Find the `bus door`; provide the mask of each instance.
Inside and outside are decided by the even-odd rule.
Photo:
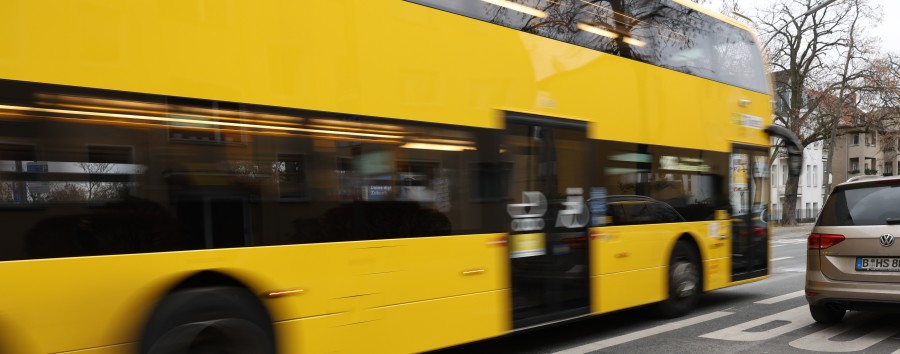
[[[732,282],[766,275],[768,271],[769,247],[769,230],[766,218],[766,207],[768,203],[769,185],[768,150],[763,148],[742,147],[735,147],[731,157],[730,198],[732,205]]]
[[[509,218],[509,242],[512,282],[512,299],[514,328],[521,328],[557,320],[588,314],[590,310],[589,284],[590,280],[587,228],[590,213],[585,204],[586,183],[588,179],[586,126],[583,122],[565,121],[515,115],[506,117],[507,136],[501,150],[504,160],[512,165],[513,173],[511,201],[506,205]]]

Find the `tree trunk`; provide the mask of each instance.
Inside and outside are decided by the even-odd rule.
[[[826,140],[831,145],[827,145],[829,150],[823,168],[822,184],[823,188],[822,193],[822,201],[824,202],[830,194],[833,181],[831,180],[832,168],[836,140],[836,132],[841,120],[843,116],[843,107],[845,99],[845,92],[848,83],[846,79],[848,75],[850,62],[853,57],[853,52],[855,40],[855,27],[859,17],[859,5],[857,0],[854,7],[856,9],[855,16],[851,24],[849,34],[849,44],[844,62],[841,85],[839,90],[838,97],[837,115],[832,119],[830,133]],[[844,147],[849,150],[849,145]]]
[[[799,176],[794,176],[789,174],[785,186],[785,195],[782,213],[781,225],[788,226],[797,226],[797,197]]]

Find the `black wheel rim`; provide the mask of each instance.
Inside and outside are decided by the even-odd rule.
[[[697,293],[697,285],[699,281],[699,276],[696,268],[691,262],[684,260],[679,260],[673,264],[672,271],[672,275],[673,295],[678,298],[682,299],[691,297]]]

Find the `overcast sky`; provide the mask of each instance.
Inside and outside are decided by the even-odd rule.
[[[883,17],[880,25],[872,31],[881,38],[882,44],[882,50],[900,54],[900,22],[897,20],[900,15],[900,1],[894,0],[872,0],[876,3],[881,5],[883,10]]]
[[[870,24],[869,35],[880,38],[882,52],[891,52],[900,54],[900,19],[900,1],[896,0],[869,0],[872,4],[881,6],[883,13],[881,22]],[[766,7],[770,7],[774,3],[780,3],[788,0],[739,0],[740,8],[748,15],[752,15],[757,8]],[[712,4],[705,5],[719,11],[722,7],[722,0],[711,0]]]

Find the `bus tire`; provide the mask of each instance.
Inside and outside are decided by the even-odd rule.
[[[163,298],[149,319],[144,329],[140,344],[140,353],[145,354],[214,353],[248,353],[275,354],[275,343],[271,320],[265,309],[252,293],[243,288],[222,286],[188,289],[174,292]]]
[[[660,302],[658,308],[662,316],[669,318],[680,317],[690,312],[695,306],[701,290],[700,267],[700,258],[695,247],[686,241],[677,241],[674,247],[670,261],[667,281],[668,287],[668,298]]]

